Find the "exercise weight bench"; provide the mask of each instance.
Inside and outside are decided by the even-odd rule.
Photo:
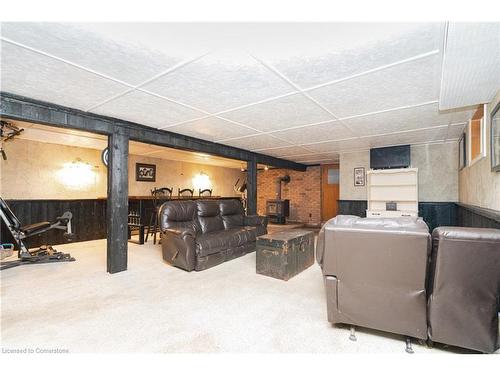
[[[56,218],[56,222],[40,222],[22,226],[19,220],[10,209],[4,200],[0,197],[0,216],[11,233],[13,238],[19,249],[17,260],[0,263],[0,270],[2,270],[26,264],[48,263],[59,262],[70,262],[76,260],[71,255],[57,251],[50,246],[45,245],[34,251],[29,251],[23,241],[25,239],[52,230],[61,230],[65,231],[64,236],[69,242],[73,239],[73,235],[71,225],[72,214],[68,211],[64,212],[62,216]]]

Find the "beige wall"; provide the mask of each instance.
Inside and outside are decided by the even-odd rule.
[[[37,142],[20,139],[7,143],[8,160],[0,162],[1,196],[5,199],[89,199],[107,196],[107,171],[101,160],[101,154],[99,150]],[[152,188],[165,186],[174,188],[175,194],[178,188],[193,187],[192,179],[194,175],[203,172],[209,176],[211,181],[214,195],[227,196],[234,196],[233,186],[237,179],[245,175],[239,169],[235,169],[130,155],[129,164],[129,195],[149,195]],[[78,158],[89,165],[89,178],[85,178],[80,184],[68,184],[68,174],[63,171],[66,164],[70,164]],[[135,181],[135,162],[157,164],[157,179],[155,183]],[[78,175],[72,181],[78,180]]]
[[[7,199],[88,199],[106,195],[106,188],[107,184],[106,169],[102,163],[99,150],[51,144],[20,139],[16,139],[6,145],[8,161],[2,161],[2,198]],[[61,172],[66,164],[70,164],[78,158],[90,165],[93,178],[89,178],[83,186],[71,186],[65,183],[65,176]]]
[[[359,167],[365,167],[365,172],[369,170],[370,160],[370,156],[369,151],[360,151],[351,153],[341,154],[339,160],[339,179],[340,185],[339,200],[367,200],[367,190],[366,186],[354,186],[354,168]]]
[[[129,156],[129,195],[134,196],[142,196],[150,194],[150,190],[156,187],[173,187],[175,196],[178,188],[195,188],[192,181],[194,176],[200,173],[206,174],[210,177],[211,187],[213,190],[213,195],[222,196],[237,196],[233,189],[234,184],[238,178],[245,179],[245,173],[233,168],[228,168],[175,161],[132,155]],[[136,162],[152,164],[156,164],[156,182],[139,182],[135,181],[135,166]],[[198,194],[197,188],[194,194]]]
[[[418,177],[419,181],[419,201],[432,202],[438,202],[449,201],[453,202],[458,200],[458,145],[456,142],[448,143],[421,145],[415,145],[411,146],[411,160],[412,166],[419,169]],[[358,187],[354,186],[354,167],[365,167],[365,170],[369,170],[370,158],[368,150],[359,152],[340,154],[340,200],[367,200],[367,194],[366,186],[362,187]]]
[[[486,126],[486,157],[478,161],[473,165],[463,168],[459,173],[459,201],[468,204],[496,210],[500,210],[500,173],[491,172],[490,125],[490,114],[495,107],[500,101],[500,90],[491,103],[489,103],[485,114]]]

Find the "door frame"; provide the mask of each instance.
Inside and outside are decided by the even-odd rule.
[[[332,163],[330,164],[321,164],[320,167],[320,171],[321,197],[320,201],[321,207],[321,222],[325,222],[326,220],[324,214],[324,188],[323,190],[324,184],[324,169],[326,169],[334,167],[339,170],[339,184],[338,182],[339,190],[339,198],[340,196],[340,167],[339,163]],[[338,202],[337,204],[337,213],[338,211]]]

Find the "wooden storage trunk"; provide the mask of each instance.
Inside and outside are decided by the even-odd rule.
[[[314,232],[303,230],[290,230],[261,236],[257,238],[256,262],[256,273],[288,281],[287,280],[311,266],[314,262]]]

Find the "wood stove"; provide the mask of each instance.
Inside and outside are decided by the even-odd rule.
[[[280,224],[286,224],[286,219],[289,215],[289,200],[281,200],[275,199],[277,200],[266,200],[266,214],[269,218],[269,222]]]
[[[269,218],[269,222],[280,224],[286,224],[286,219],[289,215],[289,200],[281,200],[281,186],[282,182],[288,184],[291,180],[289,175],[285,175],[276,179],[276,188],[275,199],[266,201],[266,214]]]

